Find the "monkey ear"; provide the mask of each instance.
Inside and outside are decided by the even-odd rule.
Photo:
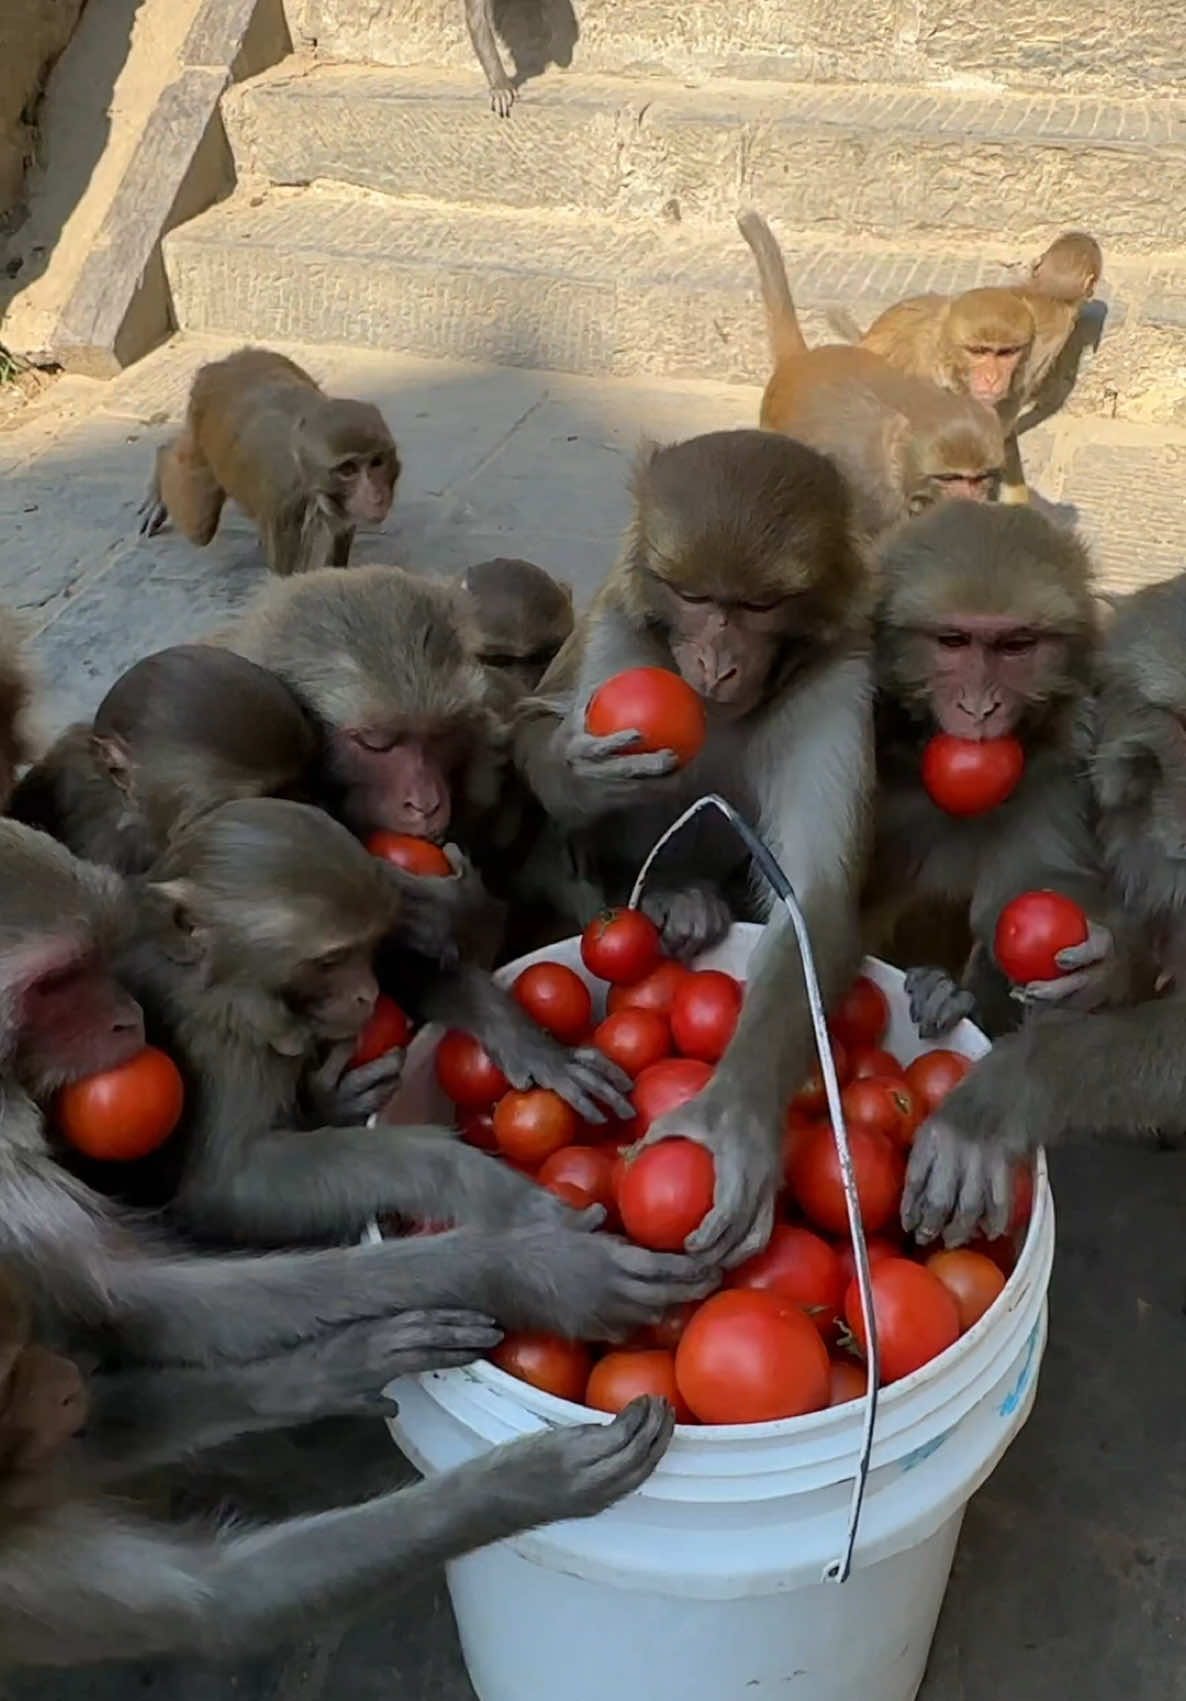
[[[104,734],[93,732],[89,741],[91,751],[99,765],[122,793],[130,795],[133,788],[133,765],[130,752],[125,742],[113,734]]]
[[[192,964],[202,962],[207,956],[209,943],[208,932],[198,916],[196,888],[183,878],[148,883],[146,890],[153,904],[158,910],[162,923],[156,943],[166,957],[177,963]]]

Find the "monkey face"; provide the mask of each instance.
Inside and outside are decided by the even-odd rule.
[[[669,590],[669,651],[682,677],[703,697],[739,717],[755,707],[763,697],[787,627],[785,599],[769,603],[729,603]]]
[[[315,410],[298,426],[297,451],[309,488],[317,492],[335,514],[356,523],[377,524],[385,518],[391,507],[401,468],[395,444],[379,411],[370,404],[345,399],[323,398]]]
[[[392,505],[399,472],[399,464],[392,451],[386,454],[377,452],[364,459],[352,455],[337,463],[331,470],[334,499],[340,511],[350,520],[362,523],[376,524],[385,519]]]
[[[992,408],[1020,390],[1024,366],[1033,343],[1036,329],[1031,310],[1017,294],[1005,289],[988,288],[969,291],[953,299],[942,328],[940,357],[948,378],[948,387],[968,395]]]
[[[298,963],[284,989],[284,1002],[304,1020],[314,1038],[330,1041],[341,1041],[353,1038],[359,1033],[373,1012],[379,989],[372,967],[373,941],[341,944],[306,958]]]
[[[963,346],[960,351],[959,371],[961,381],[959,387],[975,399],[989,406],[995,406],[1009,397],[1019,383],[1022,364],[1029,347],[1028,343],[1011,345],[997,345],[978,343]]]
[[[1007,616],[962,614],[953,617],[939,629],[915,636],[923,652],[914,662],[925,674],[931,711],[940,730],[965,739],[980,740],[1000,737],[1016,731],[1029,705],[1045,698],[1048,681],[1061,675],[1065,662],[1065,646],[1059,637],[1017,624]]]
[[[21,1000],[20,1030],[16,1054],[17,1071],[38,1096],[83,1076],[115,1067],[133,1057],[144,1045],[144,1026],[141,1008],[119,987],[96,960],[81,957],[48,968],[25,986]]]
[[[331,749],[331,770],[342,795],[339,812],[346,824],[361,835],[381,828],[441,842],[449,825],[453,806],[448,774],[459,759],[449,743],[428,737],[398,736],[375,730],[362,729],[335,736]]]

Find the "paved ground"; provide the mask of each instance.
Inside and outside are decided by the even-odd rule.
[[[1065,1155],[1054,1167],[1060,1226],[1051,1340],[1034,1418],[970,1510],[922,1701],[1186,1701],[1186,1432],[1181,1417],[1186,1357],[1186,1190],[1180,1153],[1102,1150]],[[446,571],[493,553],[522,553],[569,577],[585,597],[609,561],[624,514],[624,474],[638,433],[674,436],[755,419],[755,392],[706,384],[632,385],[319,351],[306,360],[331,385],[378,399],[399,438],[408,473],[385,533],[363,539],[357,558]],[[0,598],[26,613],[44,676],[47,731],[91,708],[122,666],[156,646],[204,634],[246,601],[263,577],[251,530],[236,517],[204,554],[169,535],[146,547],[134,535],[134,515],[154,440],[180,407],[189,370],[205,350],[192,343],[163,353],[105,391],[70,379],[0,438]],[[121,1701],[142,1690],[180,1701],[242,1696],[249,1701],[471,1701],[440,1578],[426,1575],[394,1603],[355,1626],[232,1669],[170,1663],[11,1681],[11,1701]],[[1180,477],[1186,438],[1083,419],[1053,422],[1022,445],[1037,486],[1056,511],[1078,520],[1096,545],[1104,583],[1117,588],[1174,571],[1181,563]],[[402,1469],[381,1425],[331,1425],[285,1444],[277,1510],[364,1494],[394,1481]]]

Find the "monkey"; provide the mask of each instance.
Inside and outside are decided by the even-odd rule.
[[[632,878],[645,854],[688,803],[707,792],[719,792],[755,825],[787,874],[805,913],[825,1000],[840,996],[860,955],[857,896],[863,873],[873,780],[867,569],[854,533],[845,483],[830,460],[790,438],[758,430],[733,430],[643,450],[633,478],[633,516],[614,567],[524,711],[515,733],[515,757],[548,814],[579,842],[605,882]],[[707,1088],[678,1114],[678,1132],[709,1147],[716,1162],[715,1206],[686,1244],[697,1253],[731,1265],[764,1245],[770,1233],[785,1105],[810,1067],[815,1046],[799,952],[788,915],[755,880],[749,911],[768,922],[750,967],[747,994],[736,1033]],[[673,751],[633,753],[629,731],[602,739],[584,731],[592,692],[622,669],[643,665],[666,668],[688,682],[702,699],[707,721],[706,745],[681,772]],[[745,881],[744,848],[717,823],[674,844],[664,866]],[[679,887],[643,901],[659,922],[681,928]],[[654,1123],[655,1138],[677,1131],[669,1118]],[[731,920],[728,907],[713,923],[719,933]]]
[[[534,690],[544,672],[574,628],[572,589],[529,561],[511,558],[495,558],[470,566],[458,581],[469,610],[472,633],[469,648],[494,677],[506,681],[513,695]]]
[[[738,225],[757,262],[775,368],[762,398],[760,422],[764,428],[793,436],[835,459],[853,489],[857,527],[873,540],[898,521],[948,497],[995,501],[998,494],[1005,461],[1004,439],[996,415],[969,396],[957,398],[928,381],[902,373],[869,349],[837,344],[808,349],[797,318],[779,246],[764,219],[751,210],[739,216]]]
[[[1076,748],[1078,718],[1092,683],[1099,629],[1090,558],[1080,538],[1029,509],[974,505],[966,508],[941,507],[904,524],[884,542],[878,564],[881,586],[875,621],[878,793],[876,833],[864,901],[867,948],[883,954],[897,922],[912,911],[936,918],[946,910],[965,918],[989,992],[996,972],[990,954],[996,919],[1006,902],[1035,885],[1056,887],[1080,903],[1110,937],[1128,938],[1119,905],[1108,899],[1093,839]],[[1025,749],[1025,769],[1013,794],[997,808],[975,817],[952,817],[930,800],[920,776],[924,748],[937,731],[977,740],[1013,735]],[[974,1009],[971,987],[953,988],[947,976],[916,969],[908,981],[915,1018],[930,1039]],[[1067,965],[1083,971],[1093,962],[1106,935],[1101,930]]]
[[[481,860],[481,873],[497,881],[524,831],[524,815],[509,755],[505,697],[467,647],[456,584],[416,576],[400,568],[375,566],[340,574],[329,570],[266,586],[225,642],[275,673],[291,687],[323,732],[326,761],[322,802],[359,836],[384,828],[438,841],[448,833]],[[481,878],[469,892],[464,859],[457,855],[458,879],[425,879],[389,869],[408,903],[450,903],[448,888],[460,885],[455,932],[469,948],[454,965],[416,964],[401,952],[381,966],[381,980],[396,980],[392,996],[407,996],[411,978],[424,1017],[474,1031],[514,1086],[551,1086],[591,1120],[602,1120],[597,1102],[628,1116],[627,1079],[596,1050],[567,1051],[546,1035],[492,979],[478,959],[489,955],[487,926],[468,918],[487,894]]]
[[[127,875],[142,875],[163,852],[169,836],[215,805],[246,796],[313,795],[313,775],[320,758],[317,730],[287,686],[272,674],[228,650],[209,645],[183,645],[160,651],[132,665],[108,691],[90,724],[70,726],[21,780],[12,799],[12,816],[53,835],[83,859],[101,863]]]
[[[1035,401],[1043,383],[1066,344],[1085,302],[1091,297],[1102,268],[1102,253],[1095,239],[1082,232],[1065,232],[1034,262],[1026,283],[974,289],[955,295],[927,294],[905,299],[882,312],[862,335],[847,315],[832,315],[833,322],[843,335],[904,373],[929,380],[954,393],[967,394],[996,410],[1005,434],[1005,474],[1000,499],[1010,504],[1029,501],[1017,443],[1017,425],[1021,412]]]
[[[26,718],[30,699],[29,681],[21,650],[19,628],[6,609],[0,608],[0,813],[7,808],[20,767],[29,755]]]
[[[942,1234],[948,1244],[961,1244],[981,1226],[990,1236],[1003,1231],[1012,1199],[1011,1166],[1021,1157],[1070,1137],[1180,1138],[1183,1133],[1186,942],[1182,921],[1186,891],[1186,771],[1181,730],[1186,716],[1186,575],[1181,574],[1120,599],[1101,644],[1097,686],[1081,725],[1083,762],[1092,801],[1093,844],[1102,862],[1109,896],[1152,955],[1157,980],[1138,986],[1131,998],[1117,997],[1103,979],[1089,1008],[1026,1024],[1002,1038],[919,1131],[903,1201],[903,1223],[925,1241]]]
[[[221,360],[203,365],[193,379],[184,430],[159,450],[141,510],[141,534],[154,536],[169,519],[193,544],[204,548],[215,535],[227,495],[239,503],[258,526],[263,554],[271,571],[284,577],[324,566],[347,567],[357,523],[382,523],[391,508],[401,468],[396,446],[378,409],[368,402],[328,397],[310,376],[287,357],[263,348],[247,347]]]
[[[484,73],[489,87],[491,111],[501,118],[509,118],[516,96],[515,87],[504,68],[496,41],[493,24],[493,0],[464,0],[465,19],[472,46]]]
[[[301,1400],[307,1353],[299,1348],[251,1366],[247,1375],[190,1367],[118,1371],[86,1377],[75,1359],[43,1345],[33,1332],[31,1299],[4,1271],[0,1276],[0,1643],[5,1664],[60,1667],[157,1655],[231,1656],[357,1608],[422,1573],[423,1568],[543,1522],[594,1514],[640,1485],[657,1465],[673,1433],[673,1413],[662,1399],[636,1400],[612,1422],[546,1431],[509,1444],[417,1487],[248,1530],[176,1524],[162,1518],[138,1488],[149,1470],[189,1463],[193,1455],[246,1433],[272,1429],[292,1419],[279,1406],[289,1393]],[[366,1366],[366,1343],[348,1329],[337,1344],[376,1375],[397,1365]],[[407,1368],[423,1368],[414,1352]]]

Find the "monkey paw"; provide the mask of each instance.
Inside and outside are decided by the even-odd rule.
[[[402,1076],[405,1057],[403,1048],[394,1048],[368,1063],[355,1068],[348,1066],[356,1042],[348,1041],[333,1048],[323,1065],[308,1078],[305,1089],[313,1115],[319,1122],[336,1127],[361,1127],[390,1100]]]
[[[957,1132],[939,1113],[922,1125],[912,1148],[901,1208],[902,1227],[923,1244],[942,1236],[947,1246],[959,1246],[973,1237],[980,1228],[991,1240],[1007,1232],[1013,1204],[1013,1168],[1019,1152],[1005,1140],[972,1138]]]
[[[1108,1002],[1119,967],[1113,936],[1108,929],[1089,921],[1087,939],[1080,944],[1065,948],[1056,954],[1055,961],[1062,973],[1053,980],[1033,981],[1013,990],[1013,996],[1024,1005],[1048,1008],[1059,1006],[1075,1011],[1090,1011]]]
[[[515,99],[515,92],[512,85],[508,82],[501,86],[492,86],[490,93],[491,110],[499,117],[504,119],[510,116]]]
[[[716,1176],[713,1207],[685,1243],[687,1252],[730,1269],[763,1249],[768,1243],[775,1219],[777,1197],[782,1184],[780,1145],[765,1120],[748,1110],[741,1101],[716,1102],[711,1087],[678,1111],[655,1120],[640,1146],[646,1146],[676,1135],[703,1145],[713,1154]]]
[[[963,1019],[974,1016],[975,1002],[973,995],[961,986],[941,968],[921,966],[911,969],[906,973],[905,986],[909,1001],[910,1015],[922,1038],[930,1040],[946,1034]]]
[[[497,1451],[490,1459],[491,1470],[496,1470],[499,1495],[520,1514],[525,1525],[595,1515],[641,1485],[651,1474],[668,1447],[674,1429],[674,1414],[666,1401],[653,1395],[633,1399],[609,1424],[586,1424],[538,1433]]]
[[[654,888],[642,898],[640,907],[661,931],[665,952],[679,960],[691,960],[721,941],[728,933],[733,921],[732,910],[718,890],[710,884],[695,884],[676,889]]]

